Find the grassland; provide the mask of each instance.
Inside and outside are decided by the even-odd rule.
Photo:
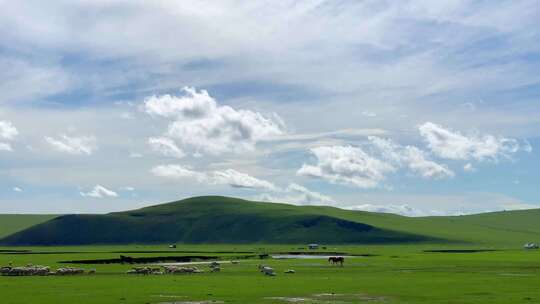
[[[136,210],[102,215],[67,215],[26,229],[1,240],[0,243],[15,245],[56,245],[158,243],[176,242],[191,243],[298,243],[319,242],[341,244],[399,244],[414,243],[481,244],[485,246],[502,246],[508,248],[515,248],[527,242],[537,242],[540,237],[540,210],[512,211],[464,216],[410,218],[396,215],[345,210],[331,207],[297,206],[281,204],[253,202],[233,198],[215,197],[198,197]]]
[[[17,214],[9,214],[3,215],[3,213],[0,217],[0,239],[11,234],[15,233],[41,223],[43,223],[57,216],[55,215],[39,215]]]
[[[104,216],[115,226],[127,218],[135,223],[130,233],[139,233],[150,228],[159,233],[156,225],[164,225],[170,229],[189,229],[191,235],[202,234],[195,244],[179,244],[177,249],[169,249],[167,243],[154,245],[48,246],[36,247],[8,246],[0,247],[0,265],[24,265],[29,263],[59,267],[70,266],[96,269],[98,274],[66,277],[55,276],[39,277],[0,277],[0,303],[127,303],[176,304],[221,302],[228,303],[430,303],[540,303],[540,250],[522,250],[524,242],[540,242],[540,210],[501,212],[467,216],[410,218],[395,215],[350,211],[327,207],[302,207],[279,204],[266,204],[219,197],[204,197],[178,202]],[[133,265],[114,263],[101,265],[98,260],[118,259],[121,254],[135,258],[154,258],[159,260],[172,257],[183,258],[198,256],[212,257],[216,260],[240,260],[239,265],[223,264],[221,272],[186,275],[167,275],[135,276],[125,274]],[[352,222],[362,224],[356,233],[374,232],[394,238],[386,243],[355,242],[347,244],[324,243],[326,248],[318,250],[322,255],[349,255],[343,268],[329,265],[324,259],[260,259],[258,255],[310,251],[302,248],[315,236],[320,239],[350,230],[335,230]],[[58,226],[58,219],[48,222],[46,217],[22,218],[0,216],[0,220],[10,219],[0,223],[0,235],[14,234],[19,237],[30,231],[45,231],[47,237],[49,233],[66,229],[75,236],[87,233],[98,236],[105,231],[119,230],[82,228],[79,221]],[[286,233],[280,228],[288,230],[295,238],[306,239],[300,244],[270,244],[264,241],[278,242],[270,232]],[[259,263],[274,267],[279,274],[275,277],[264,276],[256,270]],[[318,225],[312,234],[306,233],[305,218]],[[224,242],[232,235],[239,235],[242,241],[231,244]],[[206,244],[200,240],[218,237],[221,244]],[[252,234],[266,236],[249,243]],[[283,274],[286,269],[296,269],[296,274]],[[229,225],[230,219],[242,225]],[[141,219],[151,224],[139,225]]]
[[[124,273],[133,266],[117,264],[69,265],[97,269],[97,274],[71,277],[0,277],[0,291],[2,303],[184,303],[196,301],[222,301],[226,303],[289,303],[295,298],[302,303],[530,303],[540,303],[540,252],[519,249],[469,253],[428,253],[423,250],[436,249],[464,249],[469,247],[432,244],[428,245],[392,246],[329,246],[326,251],[360,254],[369,256],[347,258],[344,268],[331,266],[323,259],[301,259],[279,260],[242,259],[238,265],[223,264],[221,272],[186,275],[131,276]],[[247,252],[281,252],[298,251],[298,246],[280,245],[263,246],[259,245],[182,245],[172,251],[165,246],[109,246],[6,248],[1,249],[31,250],[33,252],[0,254],[0,266],[10,261],[18,265],[29,263],[49,265],[55,267],[66,266],[59,261],[81,259],[105,259],[124,254],[133,256],[186,255],[202,254],[217,255],[219,261],[243,256]],[[263,276],[255,267],[261,263],[274,267],[279,274],[275,277]],[[296,269],[296,274],[283,274],[286,269]]]

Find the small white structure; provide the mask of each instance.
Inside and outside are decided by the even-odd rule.
[[[311,250],[315,250],[319,249],[319,244],[308,244],[308,248]]]
[[[524,245],[524,249],[539,249],[539,245],[534,243],[527,243]]]

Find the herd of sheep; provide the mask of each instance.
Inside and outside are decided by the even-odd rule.
[[[205,271],[195,266],[183,266],[167,265],[160,268],[144,267],[135,267],[125,273],[129,274],[152,275],[173,274],[187,274],[198,273],[202,273]],[[221,270],[219,262],[213,262],[209,264],[209,268],[210,272],[218,272]]]
[[[7,276],[37,276],[60,275],[72,275],[91,274],[95,274],[96,271],[93,269],[86,271],[80,268],[66,267],[59,268],[53,272],[50,267],[46,266],[35,265],[28,265],[21,267],[14,267],[10,266],[0,267],[0,275]]]
[[[32,265],[28,265],[23,267],[14,267],[10,266],[0,267],[0,275],[7,276],[37,276],[60,275],[72,275],[93,274],[97,273],[95,269],[86,270],[81,268],[67,267],[59,268],[53,271],[47,266]],[[185,274],[202,273],[205,271],[195,266],[184,266],[166,265],[168,266],[154,267],[135,267],[125,273],[127,274],[144,275],[180,274]],[[276,276],[274,269],[268,266],[258,265],[259,271],[265,275],[272,276]],[[209,272],[217,272],[221,271],[220,263],[216,262],[209,263]],[[295,273],[295,270],[286,270],[285,273]],[[235,262],[232,264],[236,264],[239,262]]]

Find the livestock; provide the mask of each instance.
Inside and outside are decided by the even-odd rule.
[[[15,267],[7,266],[9,267],[1,267],[0,270],[0,274],[2,275],[13,276],[43,276],[52,274],[49,267],[45,266],[41,266],[37,265],[37,266]]]
[[[68,267],[64,267],[56,270],[55,274],[58,275],[75,275],[84,274],[84,272],[85,270],[81,268]]]
[[[135,267],[133,268],[126,273],[129,274],[137,274],[148,275],[152,273],[152,269],[149,267]]]
[[[528,243],[524,245],[524,249],[539,249],[539,246],[537,244],[533,243]]]
[[[329,257],[327,261],[333,265],[338,265],[343,266],[344,261],[344,257]]]
[[[261,272],[266,275],[270,276],[274,276],[276,275],[274,269],[268,266],[263,265],[259,265],[258,267],[260,271]]]
[[[294,274],[295,272],[295,270],[291,269],[289,269],[284,272],[287,274]]]
[[[171,274],[175,274],[194,273],[202,273],[203,271],[194,266],[181,267],[173,266],[164,266],[164,273]]]

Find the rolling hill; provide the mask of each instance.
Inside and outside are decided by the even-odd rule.
[[[252,202],[238,199],[222,197],[197,197],[189,199],[132,211],[99,215],[64,215],[8,236],[0,241],[3,245],[68,245],[101,244],[158,243],[178,242],[189,243],[307,243],[312,242],[335,243],[396,243],[428,241],[433,239],[424,236],[383,229],[368,224],[327,215],[323,212],[312,212],[308,209],[290,205]]]
[[[20,214],[0,214],[0,238],[2,238],[35,225],[45,222],[58,216],[56,215],[42,215]]]
[[[284,204],[255,202],[218,196],[205,196],[130,211],[98,215],[66,215],[57,217],[12,234],[0,240],[3,245],[71,245],[94,244],[163,243],[175,242],[190,243],[324,243],[359,244],[431,243],[474,244],[484,246],[520,246],[526,242],[540,242],[540,210],[508,211],[465,216],[413,218],[390,214],[353,211],[321,206],[296,206]]]

